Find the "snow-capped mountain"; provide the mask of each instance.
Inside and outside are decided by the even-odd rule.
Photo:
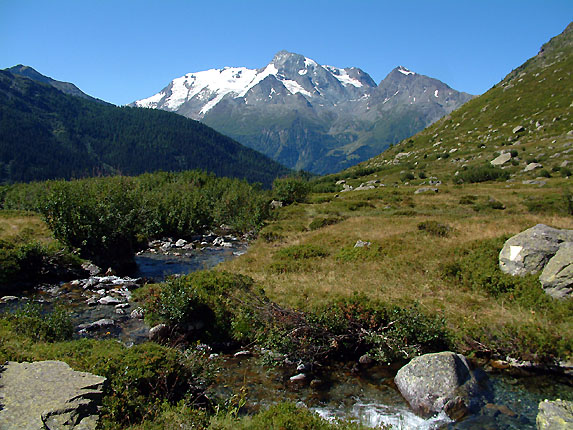
[[[387,146],[413,134],[451,111],[470,98],[469,94],[459,93],[439,81],[413,72],[401,66],[395,69],[378,85],[363,70],[356,68],[341,68],[319,64],[311,58],[281,50],[265,68],[228,67],[187,74],[174,80],[160,92],[150,97],[133,102],[132,106],[168,110],[198,120],[292,168],[304,169],[317,173],[330,173],[357,163],[384,150]]]

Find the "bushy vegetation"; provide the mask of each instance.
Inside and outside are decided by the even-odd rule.
[[[302,244],[283,248],[276,253],[273,258],[273,262],[270,266],[270,270],[277,273],[286,273],[299,271],[309,267],[316,259],[325,257],[329,255],[329,252],[325,249],[319,246],[310,244]]]
[[[508,171],[497,168],[490,165],[483,165],[481,166],[473,166],[465,170],[461,171],[455,179],[455,183],[477,183],[496,180],[507,180],[511,174]]]
[[[70,340],[74,332],[74,329],[69,312],[61,307],[56,307],[53,311],[45,313],[39,304],[35,303],[28,303],[12,314],[6,316],[12,325],[15,332],[23,335],[37,341],[50,342]]]
[[[297,177],[286,177],[288,178],[277,179],[273,182],[273,186],[272,190],[274,199],[282,202],[283,204],[288,205],[294,203],[300,203],[305,202],[310,191],[311,187],[308,181],[303,178]]]
[[[444,224],[434,220],[424,221],[417,225],[417,229],[430,235],[441,237],[447,237],[450,233],[452,229],[449,225]]]
[[[179,173],[162,172],[134,177],[113,177],[68,181],[55,181],[13,186],[4,194],[3,207],[40,211],[57,239],[72,249],[79,249],[80,255],[103,265],[119,265],[129,263],[135,251],[152,238],[168,236],[186,238],[224,224],[237,232],[246,232],[258,229],[268,214],[269,195],[259,188],[237,179],[219,178],[201,171],[190,171]]]

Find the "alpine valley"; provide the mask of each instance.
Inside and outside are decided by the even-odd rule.
[[[370,76],[359,68],[340,68],[322,65],[307,57],[281,50],[265,68],[251,69],[243,67],[228,67],[187,74],[174,80],[156,95],[133,102],[132,106],[163,109],[200,121],[219,131],[291,168],[321,174],[336,172],[377,155],[393,144],[420,131],[472,98],[470,94],[456,91],[440,81],[411,71],[401,66],[394,69],[377,85]]]

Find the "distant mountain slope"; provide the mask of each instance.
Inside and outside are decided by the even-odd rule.
[[[496,163],[498,168],[510,173],[513,179],[534,180],[539,176],[570,175],[573,164],[573,22],[561,34],[553,38],[541,48],[538,54],[511,72],[499,83],[484,94],[468,102],[458,109],[418,134],[376,157],[356,166],[355,170],[395,172],[408,170],[415,176],[422,171],[426,175],[435,175],[441,180],[453,179],[472,167],[488,165],[502,153],[510,154],[503,163],[501,158]]]
[[[269,185],[275,177],[288,173],[287,169],[259,153],[247,148],[202,124],[171,113],[147,109],[118,107],[64,94],[50,85],[42,84],[6,71],[0,71],[0,182],[28,181],[56,178],[67,178],[119,173],[131,175],[158,170],[176,171],[201,168],[221,176],[239,177]]]
[[[77,86],[72,83],[59,81],[53,79],[40,73],[30,66],[18,65],[4,70],[16,75],[26,77],[35,81],[51,85],[64,93],[89,100],[101,103],[106,103],[106,102],[88,95],[80,90]]]
[[[471,98],[469,94],[457,92],[439,81],[412,72],[403,67],[396,68],[378,86],[367,73],[357,68],[339,68],[321,65],[311,59],[298,54],[282,51],[263,69],[232,68],[216,69],[188,74],[174,80],[160,92],[148,98],[137,101],[131,105],[167,110],[201,121],[251,147],[292,168],[309,170],[315,173],[326,173],[340,170],[379,153],[392,144],[419,131]]]

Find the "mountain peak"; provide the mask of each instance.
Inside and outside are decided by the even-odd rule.
[[[411,75],[416,75],[416,73],[411,71],[405,67],[403,66],[399,66],[394,69],[395,70],[403,74],[404,75],[408,76]]]

